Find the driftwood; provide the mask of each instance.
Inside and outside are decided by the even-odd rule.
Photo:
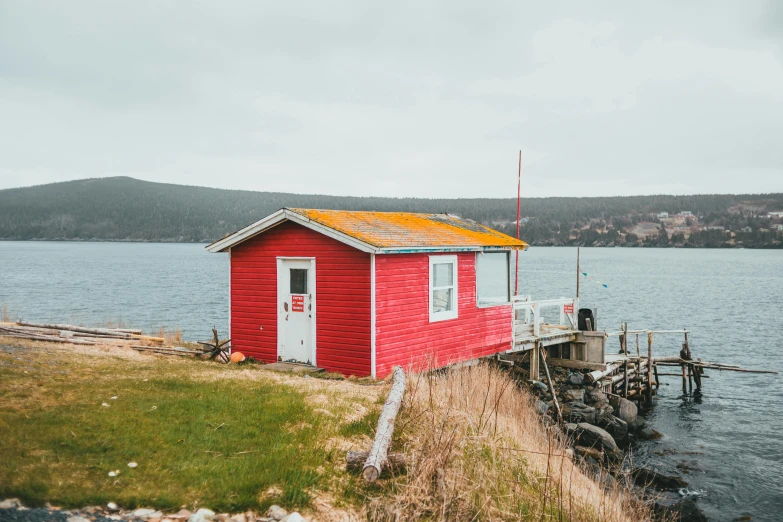
[[[84,345],[94,345],[94,342],[82,339],[64,338],[48,335],[39,334],[21,331],[12,328],[0,327],[0,336],[24,339],[50,342],[65,343]]]
[[[147,351],[155,353],[170,355],[183,356],[196,356],[201,354],[201,352],[193,351],[178,350],[169,348],[156,347],[140,346],[131,346],[131,348],[137,351]]]
[[[589,383],[593,383],[598,381],[604,377],[609,375],[621,367],[615,364],[607,364],[606,370],[596,370],[589,373],[585,375],[585,380]]]
[[[348,471],[355,472],[361,472],[370,452],[348,451],[346,457],[346,467]],[[403,453],[388,453],[386,460],[383,464],[383,470],[391,469],[394,470],[404,470],[407,466],[408,462],[407,455]]]
[[[550,391],[552,395],[554,404],[558,418],[558,420],[562,422],[562,413],[558,402],[557,395],[556,391],[555,391],[546,360],[546,354],[543,348],[540,347],[540,358],[543,363]]]
[[[660,366],[679,366],[682,364],[686,364],[689,366],[706,369],[712,369],[722,371],[730,371],[746,373],[769,374],[777,374],[780,372],[768,370],[761,370],[745,369],[732,366],[720,365],[712,363],[699,363],[691,361],[684,361],[684,360],[679,363],[661,363]]]
[[[387,460],[388,449],[392,440],[395,420],[401,405],[406,386],[406,376],[401,367],[397,366],[393,371],[393,382],[391,390],[381,411],[377,426],[375,438],[362,470],[362,475],[367,482],[373,482],[380,477],[383,465]]]
[[[63,330],[91,334],[105,335],[120,338],[132,339],[141,334],[141,330],[122,330],[103,328],[88,328],[65,324],[42,324],[22,322],[21,321],[17,323],[22,326],[37,328],[42,328],[54,330]]]

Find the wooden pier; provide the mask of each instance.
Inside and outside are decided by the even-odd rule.
[[[540,380],[543,373],[549,374],[549,366],[559,366],[583,372],[585,379],[606,393],[637,401],[642,400],[650,403],[660,385],[660,376],[681,376],[684,393],[700,394],[705,369],[759,373],[778,373],[773,371],[741,369],[737,366],[706,362],[693,357],[690,344],[690,332],[686,329],[658,330],[629,330],[626,323],[617,331],[599,331],[588,319],[586,324],[579,325],[579,298],[565,298],[535,301],[529,296],[515,296],[513,300],[514,314],[514,342],[510,349],[496,357],[501,360],[516,365],[527,364],[529,380]],[[654,355],[655,340],[661,336],[682,336],[682,348],[678,354]],[[659,372],[659,366],[680,368],[677,374]],[[608,347],[609,339],[618,337],[619,343]]]

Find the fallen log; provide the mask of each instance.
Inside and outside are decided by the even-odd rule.
[[[589,383],[593,383],[598,381],[604,377],[609,375],[615,371],[620,368],[620,365],[614,364],[607,364],[606,370],[596,370],[589,373],[585,375],[585,380]]]
[[[101,328],[89,328],[65,324],[41,324],[24,322],[20,322],[17,323],[21,326],[39,328],[43,328],[55,330],[63,330],[83,333],[107,335],[122,338],[133,339],[140,335],[141,335],[141,330],[135,330],[131,333],[127,331],[122,331],[113,329]]]
[[[0,336],[23,339],[40,341],[84,345],[94,345],[94,342],[82,339],[72,339],[37,334],[23,333],[17,333],[0,327]]]
[[[346,457],[346,470],[353,472],[361,472],[369,455],[369,452],[354,451],[348,451]],[[384,470],[389,469],[400,471],[406,469],[408,461],[407,455],[403,453],[389,453],[386,460],[383,464]]]
[[[137,351],[147,351],[155,353],[170,355],[183,356],[194,356],[201,355],[201,352],[194,351],[178,350],[170,348],[155,347],[139,346],[131,346],[131,348]]]
[[[400,366],[396,366],[393,371],[393,383],[389,394],[380,414],[376,431],[376,435],[363,467],[362,474],[365,480],[372,483],[380,477],[383,465],[387,460],[388,449],[392,440],[395,420],[400,408],[406,387],[406,375]]]

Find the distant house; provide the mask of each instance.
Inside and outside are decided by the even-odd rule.
[[[778,231],[783,231],[783,224],[778,224],[773,227]]]
[[[349,375],[386,377],[395,365],[420,367],[444,366],[509,350],[515,341],[511,288],[512,252],[527,248],[524,242],[454,215],[395,212],[370,212],[284,208],[206,247],[211,252],[227,252],[229,257],[229,325],[232,348],[264,362],[287,361],[308,364]]]
[[[769,218],[779,218],[783,217],[783,211],[772,211],[774,212],[769,212],[768,215]]]
[[[691,211],[681,211],[678,215],[681,217],[693,217],[693,215]]]
[[[745,227],[741,229],[742,232],[749,233],[753,232],[753,229],[749,226],[745,226]]]
[[[725,227],[721,226],[707,226],[703,228],[703,230],[710,231],[725,231]]]
[[[657,216],[658,219],[665,219],[669,217],[669,216],[668,212],[660,212]]]

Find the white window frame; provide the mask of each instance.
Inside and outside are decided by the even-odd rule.
[[[429,322],[434,322],[458,318],[459,293],[458,290],[458,263],[456,255],[435,255],[429,257],[429,296],[428,300],[429,312]],[[453,265],[453,281],[451,286],[443,287],[434,287],[434,264],[445,264],[449,263]],[[446,289],[452,287],[452,309],[447,311],[433,312],[433,294],[435,289]]]
[[[484,308],[507,305],[511,303],[512,287],[512,267],[511,252],[509,251],[503,252],[488,251],[484,252],[476,252],[476,303],[478,308]],[[479,258],[485,254],[493,254],[496,253],[506,253],[507,273],[507,293],[508,299],[504,301],[486,301],[482,302],[479,297],[479,281],[478,272]]]

